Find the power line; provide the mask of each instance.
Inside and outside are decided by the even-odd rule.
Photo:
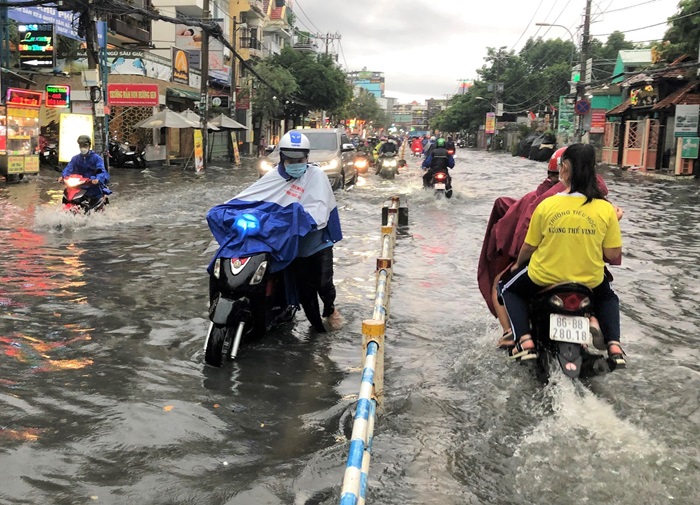
[[[538,12],[544,0],[540,0],[538,6],[534,12],[533,15],[527,25],[523,31],[520,36],[511,48],[512,51],[515,47],[520,41],[529,28],[531,24]]]
[[[663,25],[667,25],[675,21],[700,14],[700,11],[696,11],[682,16],[677,16],[669,18],[667,21],[646,26],[628,30],[621,30],[623,31],[618,30],[617,32],[622,33],[626,33],[630,32],[637,31],[653,27]],[[608,36],[613,33],[608,33],[606,34],[601,34],[593,35],[591,36],[599,37]]]
[[[647,0],[647,1],[615,9],[611,10],[603,10],[600,14],[612,13],[622,11],[633,8],[636,8],[642,5],[658,2],[660,0]]]
[[[295,4],[304,15],[306,18],[315,29],[318,32],[322,32],[322,30],[317,27],[305,12],[298,1],[298,0],[295,3]]]

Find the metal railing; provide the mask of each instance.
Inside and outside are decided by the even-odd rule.
[[[389,315],[389,303],[393,261],[393,254],[398,224],[407,224],[407,212],[400,215],[401,208],[399,197],[392,197],[389,204],[383,208],[381,254],[377,261],[375,294],[372,318],[363,321],[362,326],[364,356],[362,377],[350,443],[349,452],[341,492],[340,505],[364,505],[367,483],[377,405],[383,393],[384,357],[384,342],[386,321]]]

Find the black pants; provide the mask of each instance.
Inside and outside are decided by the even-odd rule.
[[[309,311],[319,312],[318,296],[323,303],[322,317],[326,317],[333,313],[336,291],[333,281],[333,247],[328,247],[308,257],[297,257],[292,264],[300,302],[310,322],[313,315]]]

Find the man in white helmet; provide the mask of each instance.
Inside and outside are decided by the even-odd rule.
[[[318,312],[318,296],[323,303],[322,317],[327,318],[328,324],[333,330],[340,325],[340,315],[334,305],[336,294],[333,278],[333,244],[342,239],[342,234],[337,206],[331,185],[325,172],[316,165],[308,163],[310,144],[308,138],[297,130],[291,130],[279,140],[280,164],[231,200],[210,210],[207,219],[218,244],[225,244],[237,252],[238,244],[232,241],[224,224],[232,212],[243,212],[255,209],[280,218],[289,215],[289,211],[299,211],[286,227],[277,223],[268,239],[268,244],[274,243],[271,253],[278,263],[277,269],[286,268],[295,278],[300,302],[308,318],[318,331],[325,331],[322,325],[314,324],[313,315],[306,309],[311,308]],[[280,237],[280,228],[286,231],[285,237]]]

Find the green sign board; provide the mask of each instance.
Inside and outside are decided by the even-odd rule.
[[[574,108],[574,101],[566,96],[560,96],[559,100],[558,121],[558,133],[572,137],[574,133],[575,115]]]
[[[699,155],[700,147],[700,137],[686,137],[682,139],[681,154],[681,158],[688,159],[697,159]]]

